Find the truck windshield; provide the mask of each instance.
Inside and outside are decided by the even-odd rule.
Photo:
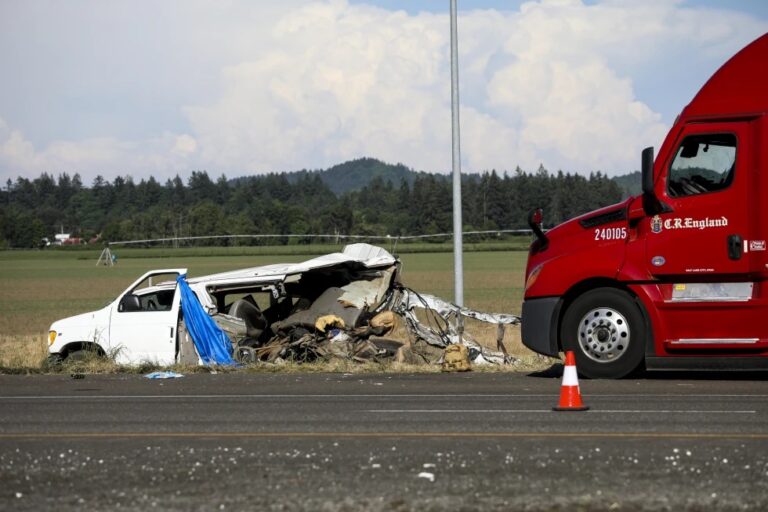
[[[684,139],[679,148],[671,166],[668,177],[668,192],[671,197],[680,197],[718,191],[727,188],[732,182],[735,169],[736,149],[736,137],[732,134],[704,134],[688,136]]]

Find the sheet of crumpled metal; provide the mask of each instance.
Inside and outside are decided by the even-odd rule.
[[[428,307],[444,317],[457,316],[459,315],[479,320],[487,323],[496,324],[516,325],[520,323],[520,317],[515,315],[498,313],[489,313],[472,310],[465,307],[461,307],[435,296],[417,293],[412,290],[405,288],[404,291],[409,308],[416,307]]]
[[[490,363],[499,364],[512,363],[516,359],[500,351],[496,351],[480,345],[468,334],[463,331],[461,317],[468,317],[492,324],[514,325],[519,324],[520,318],[514,315],[477,312],[468,308],[463,308],[432,295],[420,294],[408,288],[400,288],[394,293],[390,303],[390,307],[404,317],[409,330],[417,337],[432,345],[440,347],[461,343],[470,349],[470,359],[473,363],[480,364]],[[426,323],[420,320],[415,313],[415,308],[422,308],[430,311],[437,316],[434,323],[430,322]]]

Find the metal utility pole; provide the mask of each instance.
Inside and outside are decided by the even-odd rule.
[[[450,0],[451,34],[451,82],[452,104],[452,158],[453,180],[453,217],[454,239],[454,302],[460,306],[464,306],[463,279],[463,257],[461,181],[459,103],[458,56],[457,44],[457,0]]]

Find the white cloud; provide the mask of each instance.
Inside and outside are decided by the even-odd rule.
[[[64,172],[81,174],[87,184],[98,174],[111,178],[117,175],[130,175],[140,179],[153,175],[158,178],[174,176],[178,169],[186,169],[198,148],[195,139],[189,135],[176,135],[167,133],[155,138],[145,140],[140,142],[119,140],[113,137],[102,137],[73,141],[61,140],[53,142],[41,150],[37,150],[21,131],[9,128],[6,122],[0,119],[0,169],[4,169],[3,180],[19,176],[36,177],[44,172],[54,175]]]
[[[451,167],[448,14],[408,14],[334,0],[326,2],[293,2],[260,18],[251,11],[249,19],[259,18],[259,28],[252,35],[240,18],[206,32],[205,63],[218,70],[218,84],[183,96],[185,105],[178,106],[188,126],[179,133],[164,132],[129,141],[107,136],[52,142],[37,148],[16,129],[0,125],[0,172],[4,175],[68,172],[167,176],[200,168],[229,175],[323,167],[360,156],[371,156],[429,171],[446,171]],[[462,148],[464,170],[535,168],[541,163],[553,170],[623,173],[638,168],[640,148],[660,143],[668,127],[661,113],[638,95],[637,84],[658,83],[682,75],[687,64],[713,68],[768,27],[762,22],[728,10],[696,9],[671,1],[608,1],[588,6],[577,0],[549,1],[525,3],[518,12],[474,11],[463,13],[460,20]],[[702,84],[692,83],[687,98]],[[178,52],[191,51],[180,43]]]

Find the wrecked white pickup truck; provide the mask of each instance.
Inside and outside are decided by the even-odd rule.
[[[211,363],[202,356],[204,340],[196,339],[183,315],[190,310],[182,305],[182,296],[191,297],[195,307],[206,313],[226,336],[228,350],[236,361],[245,362],[286,360],[311,361],[319,358],[342,357],[355,360],[390,359],[408,362],[438,363],[446,346],[457,343],[467,345],[472,361],[502,363],[511,361],[504,351],[488,350],[461,333],[461,318],[465,316],[497,324],[518,324],[519,318],[512,315],[481,313],[458,307],[435,297],[419,294],[402,286],[398,281],[399,261],[382,248],[360,243],[346,246],[342,253],[333,253],[294,264],[276,264],[186,279],[191,294],[183,294],[177,278],[187,273],[183,268],[154,270],[143,275],[103,309],[55,321],[49,329],[49,354],[52,361],[81,357],[88,351],[114,358],[118,364],[152,363],[158,365]]]

